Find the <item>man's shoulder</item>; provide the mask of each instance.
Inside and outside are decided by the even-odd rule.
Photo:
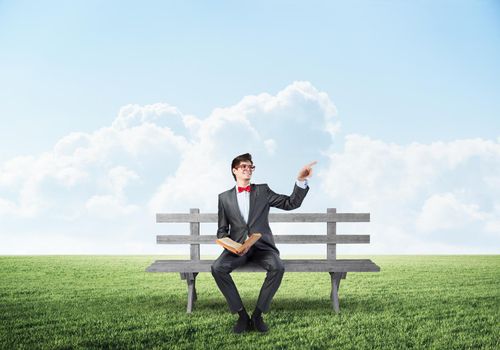
[[[268,184],[266,183],[262,183],[264,184],[254,184],[255,187],[260,189],[261,188],[267,188],[268,186]]]
[[[219,193],[219,197],[223,196],[230,193],[232,190],[233,192],[234,187],[231,188],[223,192]]]
[[[227,190],[223,192],[219,193],[219,197],[224,196],[229,194],[235,190],[235,186],[233,186]]]

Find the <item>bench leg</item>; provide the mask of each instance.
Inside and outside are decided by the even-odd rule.
[[[193,280],[193,300],[194,302],[197,301],[197,294],[195,280],[196,282],[196,274],[195,277]]]
[[[187,313],[191,313],[193,309],[195,301],[197,300],[196,286],[195,285],[196,277],[198,273],[181,273],[181,279],[185,279],[187,283],[188,289],[187,311]]]
[[[338,289],[339,291],[340,283],[341,279],[345,279],[346,277],[347,272],[330,272],[331,278],[332,287],[331,294],[331,298],[333,307],[336,313],[340,312],[339,304]]]
[[[193,276],[193,303],[197,300],[197,296],[196,285],[196,278],[198,274],[199,273],[194,273],[192,274]]]

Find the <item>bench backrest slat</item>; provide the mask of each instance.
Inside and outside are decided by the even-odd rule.
[[[370,243],[370,235],[347,234],[345,235],[334,235],[330,236],[324,235],[273,235],[275,243],[280,244],[339,244],[337,243],[346,244]],[[157,235],[157,244],[191,244],[195,245],[204,244],[216,244],[216,235],[200,235],[196,236],[186,235]]]
[[[269,222],[349,222],[370,222],[370,213],[331,213],[269,213]],[[160,213],[156,214],[156,223],[190,223],[195,222],[199,223],[203,222],[210,223],[216,223],[218,220],[218,215],[213,213],[201,213],[196,213],[185,214],[181,213]]]

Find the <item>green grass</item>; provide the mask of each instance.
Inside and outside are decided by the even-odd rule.
[[[240,335],[231,334],[231,329],[236,317],[228,312],[226,303],[209,273],[198,274],[197,282],[198,300],[193,314],[186,314],[186,284],[177,273],[147,273],[143,271],[157,256],[36,256],[0,257],[0,349],[134,348],[183,349],[202,348],[225,349],[355,349],[370,348],[500,349],[500,256],[379,256],[371,257],[383,270],[379,273],[349,273],[340,286],[340,314],[334,314],[329,298],[331,277],[326,273],[286,273],[281,286],[265,319],[271,328],[268,334],[251,333]],[[234,278],[247,309],[253,310],[265,273],[234,273]]]

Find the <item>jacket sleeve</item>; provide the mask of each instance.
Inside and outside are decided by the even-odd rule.
[[[268,202],[270,206],[285,210],[292,210],[300,207],[305,197],[309,190],[309,187],[304,189],[300,188],[297,184],[294,185],[293,193],[289,196],[281,194],[278,194],[271,190],[266,184],[267,193],[268,197]]]
[[[217,238],[221,238],[229,236],[229,225],[224,208],[220,195],[219,194],[218,203],[218,223]]]

